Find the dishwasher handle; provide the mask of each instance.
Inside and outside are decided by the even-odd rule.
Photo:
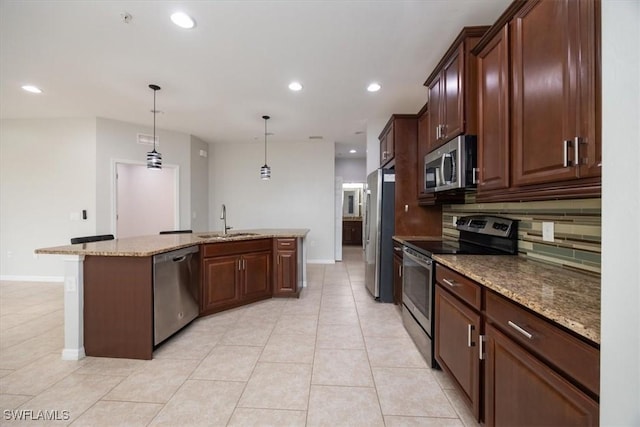
[[[188,255],[184,255],[176,257],[175,257],[171,260],[174,262],[178,263],[182,262],[186,260]]]
[[[174,262],[179,263],[184,261],[190,258],[192,254],[195,254],[199,252],[199,247],[196,245],[168,252],[161,253],[153,256],[153,264],[156,265],[161,263]]]

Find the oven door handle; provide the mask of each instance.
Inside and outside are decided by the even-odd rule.
[[[421,266],[430,270],[432,269],[432,261],[430,260],[424,260],[417,257],[413,255],[406,251],[404,251],[404,256],[408,257],[410,259]]]

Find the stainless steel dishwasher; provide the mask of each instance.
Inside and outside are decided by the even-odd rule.
[[[198,316],[199,310],[199,268],[198,245],[156,255],[153,258],[154,319],[154,345],[157,345],[182,328]]]

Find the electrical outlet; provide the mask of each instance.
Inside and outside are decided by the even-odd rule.
[[[554,242],[554,223],[552,222],[542,222],[542,237],[543,241],[552,242]]]
[[[455,227],[457,224],[457,218],[458,220],[457,216],[453,216],[452,219],[452,225]]]

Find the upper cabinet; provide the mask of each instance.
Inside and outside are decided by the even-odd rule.
[[[595,197],[600,196],[601,154],[600,123],[600,101],[599,0],[529,0],[524,2],[514,2],[474,48],[473,53],[477,55],[478,74],[478,157],[480,174],[478,201],[521,200],[538,200],[554,198]]]
[[[513,62],[513,180],[515,185],[523,185],[586,177],[600,174],[600,146],[599,137],[596,133],[595,40],[595,0],[531,1],[518,12],[510,24]]]
[[[379,137],[380,145],[380,166],[392,166],[392,160],[394,160],[395,152],[395,141],[394,124],[392,120],[385,127]]]
[[[432,150],[461,134],[476,134],[477,100],[476,60],[471,55],[471,50],[489,27],[485,26],[465,27],[458,36],[435,69],[425,82],[429,97],[427,145],[428,151]]]

